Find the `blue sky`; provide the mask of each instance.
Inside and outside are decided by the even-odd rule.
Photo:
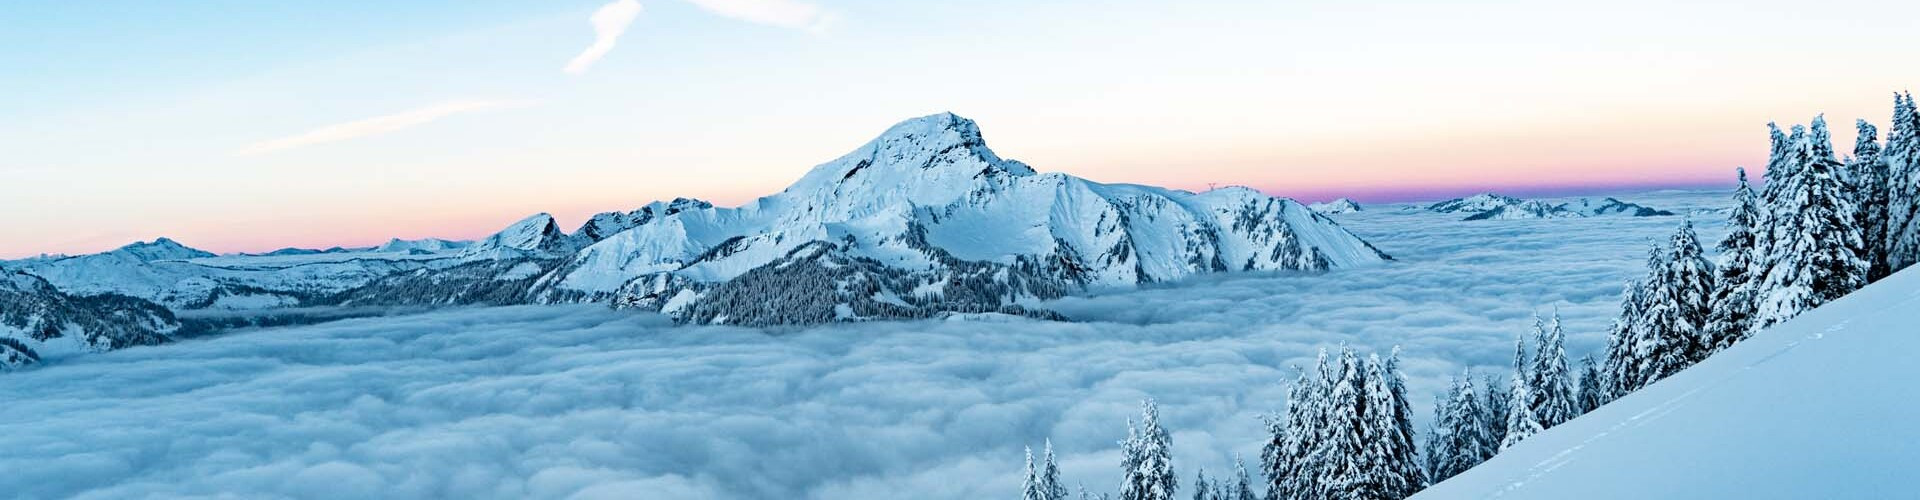
[[[1920,81],[1911,34],[1919,8],[1904,2],[1606,2],[1347,2],[1343,3],[1079,1],[894,2],[819,0],[646,0],[604,55],[577,73],[562,70],[596,40],[589,17],[606,2],[10,2],[0,18],[0,174],[0,214],[2,256],[92,251],[162,235],[221,251],[376,243],[388,237],[476,237],[529,213],[548,210],[571,226],[595,211],[630,209],[651,200],[691,195],[729,205],[778,190],[809,167],[852,149],[896,120],[947,110],[976,119],[1001,155],[1098,180],[1202,188],[1210,184],[1243,184],[1312,201],[1342,194],[1373,201],[1477,191],[1726,183],[1732,167],[1764,158],[1765,121],[1802,122],[1822,111],[1836,124],[1885,119],[1891,92]]]

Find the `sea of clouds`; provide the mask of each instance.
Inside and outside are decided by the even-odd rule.
[[[82,357],[0,378],[0,493],[19,498],[198,496],[262,498],[968,498],[1017,497],[1024,447],[1053,440],[1066,481],[1100,493],[1118,487],[1119,442],[1144,397],[1158,399],[1182,482],[1203,466],[1213,477],[1227,474],[1236,453],[1255,466],[1266,431],[1260,417],[1281,408],[1292,365],[1310,365],[1317,350],[1345,345],[1380,354],[1399,345],[1417,413],[1424,419],[1449,378],[1464,370],[1505,376],[1516,336],[1528,333],[1535,313],[1561,313],[1573,356],[1601,351],[1623,279],[1640,277],[1649,241],[1664,241],[1683,217],[1460,222],[1462,215],[1373,206],[1337,219],[1399,260],[1387,266],[1314,275],[1237,275],[1069,298],[1049,305],[1078,322],[1060,323],[1014,319],[875,323],[774,330],[675,326],[659,316],[585,306],[480,308],[256,330]],[[1662,192],[1621,198],[1690,215],[1708,242],[1720,238],[1726,193]]]

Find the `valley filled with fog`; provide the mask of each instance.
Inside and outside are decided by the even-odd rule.
[[[1014,497],[1021,484],[1022,449],[1052,439],[1066,483],[1106,492],[1121,479],[1119,442],[1143,398],[1157,398],[1182,479],[1201,467],[1226,474],[1236,453],[1256,464],[1268,432],[1260,417],[1281,409],[1293,365],[1310,365],[1317,351],[1347,346],[1384,355],[1397,345],[1420,428],[1452,375],[1507,376],[1515,338],[1529,334],[1535,314],[1562,316],[1570,357],[1601,353],[1624,280],[1642,275],[1650,242],[1663,240],[1688,218],[1706,241],[1719,241],[1730,191],[1613,194],[1620,199],[1674,212],[1673,216],[1472,220],[1415,206],[1373,205],[1332,218],[1395,259],[1383,265],[1321,273],[1240,273],[1208,275],[1135,289],[1088,292],[1038,304],[1073,320],[1061,323],[994,314],[770,329],[677,325],[665,316],[591,304],[463,308],[290,327],[256,329],[85,356],[7,375],[1,386],[0,445],[0,490],[27,497],[197,495],[368,497],[795,498],[879,497],[908,491],[921,498]]]

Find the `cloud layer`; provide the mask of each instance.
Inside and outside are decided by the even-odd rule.
[[[360,120],[321,127],[299,134],[251,144],[235,152],[236,156],[252,155],[308,146],[342,141],[403,130],[425,124],[453,115],[515,106],[524,104],[510,101],[456,101]]]
[[[1448,377],[1467,367],[1504,374],[1513,338],[1527,329],[1532,312],[1559,305],[1576,355],[1600,348],[1621,279],[1639,275],[1648,238],[1665,238],[1679,217],[1460,222],[1455,216],[1370,208],[1338,219],[1401,260],[1383,267],[1319,275],[1237,276],[1062,300],[1056,308],[1086,322],[924,322],[845,325],[781,331],[672,326],[660,318],[588,306],[473,309],[265,330],[92,356],[0,378],[0,429],[0,491],[28,498],[239,494],[246,497],[665,498],[971,498],[1016,496],[1022,447],[1053,438],[1067,482],[1111,492],[1119,480],[1117,445],[1142,396],[1157,397],[1174,438],[1176,470],[1185,481],[1200,467],[1223,472],[1235,452],[1256,463],[1263,432],[1258,416],[1281,408],[1289,365],[1309,363],[1316,349],[1347,344],[1374,351],[1402,344],[1416,410],[1423,418]],[[1716,194],[1625,197],[1657,208],[1681,210],[1722,199]],[[1701,218],[1704,238],[1717,239],[1719,219]]]
[[[642,5],[635,0],[616,0],[597,9],[588,19],[594,30],[594,43],[570,60],[563,69],[566,73],[577,75],[585,73],[591,66],[612,50],[620,37],[643,10]]]

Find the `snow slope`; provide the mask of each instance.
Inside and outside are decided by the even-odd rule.
[[[77,297],[62,293],[44,280],[32,275],[13,271],[0,271],[0,371],[5,371],[42,360],[132,346],[157,344],[166,340],[180,325],[171,312],[153,303],[117,295]]]
[[[1920,270],[1910,269],[1765,331],[1682,372],[1503,451],[1489,461],[1415,496],[1428,499],[1469,498],[1911,498],[1914,466],[1920,463],[1920,431],[1911,418],[1920,408],[1920,387],[1913,383],[1912,359],[1920,352]]]

